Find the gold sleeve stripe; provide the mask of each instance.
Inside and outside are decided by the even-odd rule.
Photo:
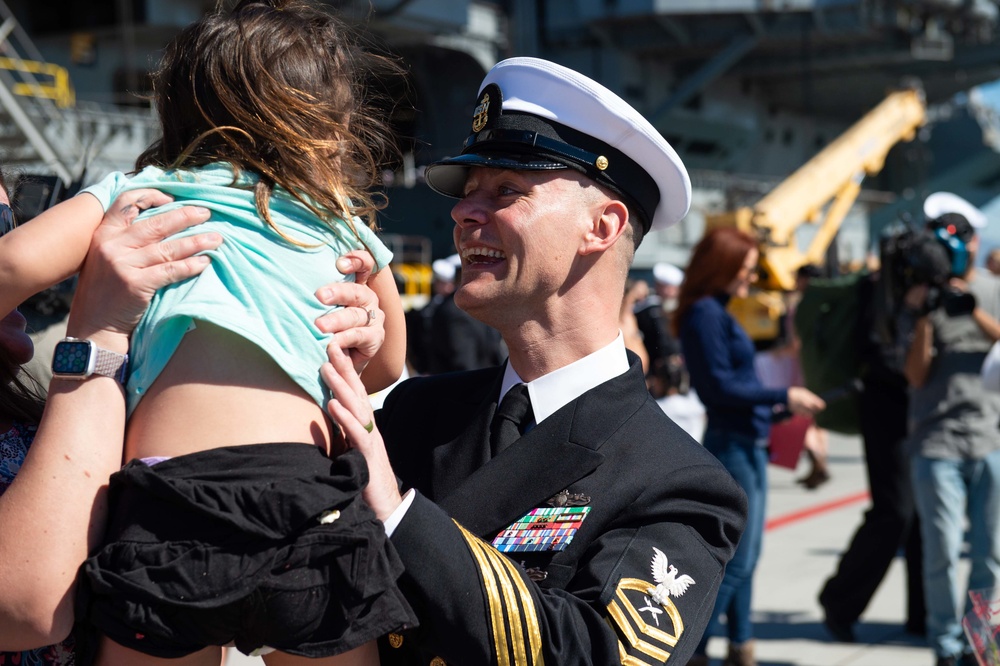
[[[456,522],[480,569],[484,584],[489,606],[489,615],[491,620],[493,637],[499,666],[510,666],[510,657],[507,647],[506,627],[503,617],[503,611],[496,579],[484,553],[479,546],[479,540]]]
[[[534,600],[523,578],[510,560],[456,523],[481,569],[484,580],[490,580],[493,587],[487,591],[491,606],[490,619],[503,625],[505,612],[509,621],[513,655],[509,654],[511,646],[507,644],[505,627],[493,630],[498,662],[503,666],[513,661],[515,666],[545,666],[541,648],[541,632]],[[524,638],[527,632],[529,654],[527,653]]]
[[[503,557],[496,555],[481,543],[477,546],[482,549],[483,553],[490,562],[498,578],[503,595],[508,619],[510,623],[510,632],[512,640],[515,666],[528,666],[521,621],[522,613],[518,606],[518,601],[511,579],[511,573],[504,566],[503,562],[498,560]]]
[[[533,598],[524,579],[510,560],[492,548],[487,547],[488,551],[506,567],[519,593],[528,635],[530,650],[533,663],[537,666],[544,666],[544,659],[541,648],[541,634],[537,611]]]

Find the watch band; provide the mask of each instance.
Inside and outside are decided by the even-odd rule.
[[[127,354],[121,354],[100,348],[94,345],[93,349],[95,353],[95,362],[93,374],[111,377],[115,378],[120,384],[125,384],[126,379],[128,356]]]

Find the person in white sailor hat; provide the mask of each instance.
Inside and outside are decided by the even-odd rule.
[[[432,270],[433,280],[437,281],[450,283],[454,280],[456,272],[456,263],[447,259],[437,259],[432,262]]]
[[[676,223],[688,212],[691,185],[682,161],[654,127],[635,109],[599,83],[557,64],[533,58],[513,58],[496,64],[483,81],[462,153],[426,168],[428,186],[457,200],[452,211],[455,244],[463,263],[455,303],[501,332],[510,353],[501,367],[411,379],[394,391],[372,423],[351,365],[332,354],[336,375],[329,378],[341,404],[330,408],[348,438],[368,459],[371,479],[364,497],[387,528],[406,569],[404,592],[417,610],[420,628],[387,636],[379,645],[382,664],[508,663],[537,664],[686,663],[706,627],[726,564],[734,553],[746,520],[746,497],[720,463],[666,417],[647,391],[641,363],[626,351],[618,324],[624,286],[636,246],[646,232]]]
[[[1000,581],[1000,490],[1000,393],[986,390],[980,370],[993,344],[1000,338],[1000,279],[973,267],[979,241],[978,231],[986,226],[987,218],[977,207],[953,193],[939,192],[928,196],[923,207],[929,230],[950,249],[952,276],[935,299],[936,285],[917,284],[906,292],[905,301],[913,332],[903,368],[910,385],[909,400],[910,433],[906,446],[909,452],[917,512],[921,525],[927,636],[939,665],[974,663],[962,627],[962,619],[971,604],[959,604],[967,589],[996,589]],[[965,534],[970,534],[968,553],[970,568],[967,582],[955,575]]]
[[[987,223],[986,215],[978,208],[966,200],[950,192],[936,192],[926,197],[923,208],[925,219],[931,221],[938,219],[945,215],[960,215],[968,222],[973,229],[981,229],[986,227]]]
[[[655,283],[678,288],[683,281],[684,273],[679,267],[667,262],[657,262],[652,269]]]

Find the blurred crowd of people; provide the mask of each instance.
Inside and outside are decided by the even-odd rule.
[[[856,626],[894,560],[902,551],[906,561],[905,631],[926,637],[939,666],[976,664],[960,622],[971,609],[968,591],[979,591],[994,598],[1000,570],[1000,468],[1000,279],[1000,248],[985,257],[985,271],[974,268],[979,248],[978,232],[988,223],[983,212],[951,193],[935,193],[924,202],[925,231],[947,248],[949,278],[937,284],[906,284],[892,322],[893,340],[885,338],[885,289],[891,278],[876,268],[856,280],[856,326],[841,333],[852,338],[860,375],[855,383],[858,429],[862,438],[872,503],[818,597],[830,638],[854,643]],[[786,411],[811,417],[825,408],[823,398],[808,391],[799,358],[802,343],[794,324],[796,307],[811,280],[823,278],[818,267],[800,267],[777,343],[756,346],[725,308],[732,297],[744,296],[755,278],[758,257],[755,240],[732,229],[708,232],[693,252],[687,274],[667,263],[655,266],[653,293],[640,283],[631,284],[623,302],[623,330],[634,328],[648,358],[650,390],[656,394],[685,395],[700,406],[700,427],[688,430],[719,458],[744,489],[751,503],[747,530],[727,570],[712,623],[690,665],[709,664],[705,649],[708,636],[726,634],[730,643],[724,666],[754,665],[750,610],[753,573],[761,548],[769,450],[777,422]],[[798,482],[813,490],[829,480],[828,432],[812,422],[800,442],[810,469]],[[958,563],[967,543],[971,568],[968,581],[959,580]],[[684,414],[674,415],[664,402],[664,410],[680,423],[686,423]]]

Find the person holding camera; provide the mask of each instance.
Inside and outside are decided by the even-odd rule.
[[[975,663],[963,636],[957,567],[962,548],[966,517],[969,523],[971,569],[968,584],[970,590],[994,590],[1000,580],[1000,396],[984,390],[980,370],[987,353],[1000,334],[1000,279],[972,269],[979,241],[976,230],[984,227],[987,220],[981,211],[954,194],[941,192],[930,195],[923,206],[929,233],[945,247],[952,266],[947,278],[938,285],[924,281],[908,286],[904,296],[904,314],[913,321],[903,372],[910,384],[910,434],[907,442],[923,544],[928,639],[936,654],[938,666]]]

